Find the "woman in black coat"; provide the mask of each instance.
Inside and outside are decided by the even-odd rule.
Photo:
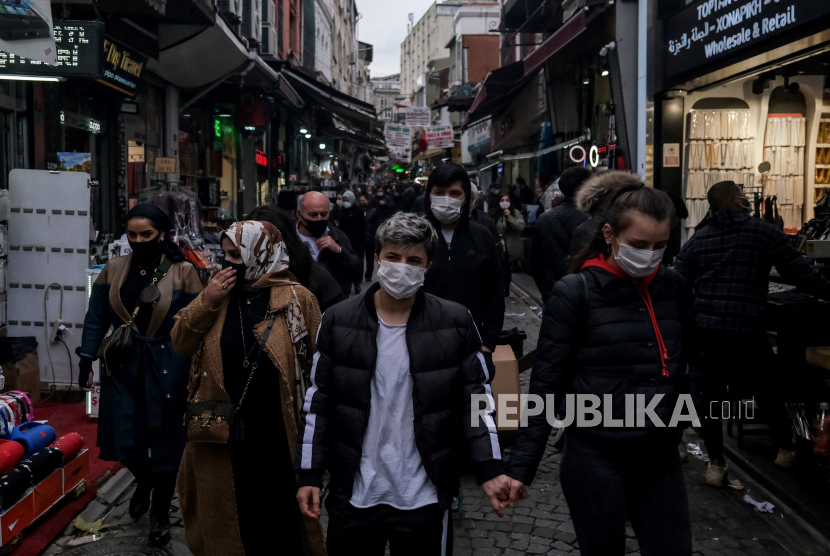
[[[680,274],[659,264],[668,241],[674,209],[666,194],[645,186],[637,176],[612,171],[586,182],[576,199],[583,210],[597,202],[602,206],[595,217],[592,240],[573,261],[573,272],[556,284],[545,310],[529,392],[543,397],[552,393],[560,416],[565,408],[565,443],[560,466],[561,481],[583,556],[621,556],[626,552],[625,520],[630,519],[644,556],[690,556],[691,538],[687,497],[677,449],[683,427],[695,412],[690,393],[690,376],[686,367],[693,349],[691,338],[694,330],[691,297]],[[508,474],[513,480],[511,503],[523,498],[540,462],[551,427],[544,412],[529,419],[529,426],[521,431],[508,464]],[[569,400],[561,406],[565,394],[592,395],[601,423],[584,423],[575,408],[587,405]],[[647,408],[643,422],[634,419],[636,408]],[[677,415],[686,416],[685,421],[675,422]]]
[[[110,260],[102,271],[92,288],[80,349],[79,382],[82,389],[92,386],[92,364],[110,327],[117,328],[126,323],[137,308],[132,327],[134,331],[132,353],[124,364],[116,364],[111,355],[106,356],[109,367],[101,364],[101,400],[98,433],[101,460],[121,462],[132,472],[138,483],[129,508],[130,516],[137,519],[147,512],[152,498],[150,541],[153,546],[162,546],[170,540],[168,516],[177,473],[186,443],[186,434],[182,418],[186,406],[190,359],[174,352],[170,337],[175,315],[203,290],[195,269],[185,258],[181,249],[172,241],[168,216],[159,208],[150,204],[137,204],[127,214],[127,237],[132,250],[130,254]],[[156,284],[161,296],[155,304],[140,303],[140,293],[151,283],[157,271],[164,275]]]
[[[347,297],[340,286],[331,274],[321,265],[314,261],[308,248],[299,238],[296,231],[296,222],[289,213],[273,205],[263,205],[253,210],[248,216],[248,220],[255,221],[269,222],[282,232],[282,237],[289,259],[289,271],[296,277],[298,282],[316,297],[321,312],[325,312],[329,307],[346,299]]]

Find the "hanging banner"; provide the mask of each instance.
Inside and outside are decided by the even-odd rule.
[[[428,127],[431,123],[431,109],[428,107],[405,107],[406,123],[407,126],[413,126]]]
[[[411,162],[411,128],[404,126],[387,124],[384,133],[386,145],[391,158],[401,162]]]
[[[425,128],[425,132],[424,135],[429,149],[444,148],[454,148],[454,135],[453,128],[450,124],[446,126],[436,126]]]
[[[666,39],[664,47],[668,52],[668,71],[670,76],[675,76],[717,59],[733,54],[751,45],[758,44],[782,33],[790,32],[800,26],[830,14],[830,2],[822,0],[701,0],[695,2],[678,15],[670,19],[666,26]]]
[[[53,28],[50,0],[0,0],[0,50],[18,57],[22,57],[55,66],[58,61],[58,53]]]

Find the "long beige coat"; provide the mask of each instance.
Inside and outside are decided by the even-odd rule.
[[[195,556],[245,556],[239,527],[230,450],[226,445],[202,443],[188,443],[181,465],[177,483],[188,547]],[[220,340],[228,305],[227,299],[217,310],[212,311],[206,307],[201,293],[190,305],[178,313],[171,335],[174,348],[183,355],[194,356],[204,338],[204,349],[200,364],[196,356],[190,379],[191,396],[198,388],[199,399],[229,401],[224,385]],[[281,374],[280,396],[290,453],[293,461],[298,433],[295,397],[294,354],[285,318],[285,311],[292,298],[292,286],[282,285],[271,287],[271,309],[279,312],[264,350]],[[316,346],[315,340],[321,317],[315,296],[298,284],[293,286],[298,298],[314,350]],[[303,517],[303,536],[304,556],[322,556],[326,555],[324,535],[319,521]],[[260,342],[268,323],[267,319],[255,327],[255,335]],[[263,511],[267,511],[268,502],[263,500]]]

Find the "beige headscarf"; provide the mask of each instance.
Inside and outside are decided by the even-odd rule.
[[[289,260],[285,245],[280,232],[274,225],[267,222],[251,221],[243,221],[234,224],[223,232],[223,237],[227,237],[240,251],[241,257],[247,268],[245,275],[247,283],[256,288],[271,287],[277,285],[297,284],[296,278],[288,270]]]

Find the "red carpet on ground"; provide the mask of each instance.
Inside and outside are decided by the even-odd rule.
[[[23,541],[12,553],[16,556],[36,556],[45,549],[56,536],[60,534],[67,525],[72,522],[94,496],[98,479],[108,470],[114,471],[122,466],[118,463],[98,460],[100,451],[96,444],[97,432],[97,423],[91,422],[85,411],[85,403],[66,404],[48,401],[42,404],[35,404],[35,420],[45,420],[56,430],[58,438],[65,433],[78,432],[84,439],[84,448],[90,450],[90,471],[88,479],[90,486],[82,496],[73,500],[62,500],[47,514],[39,519],[23,533]]]

